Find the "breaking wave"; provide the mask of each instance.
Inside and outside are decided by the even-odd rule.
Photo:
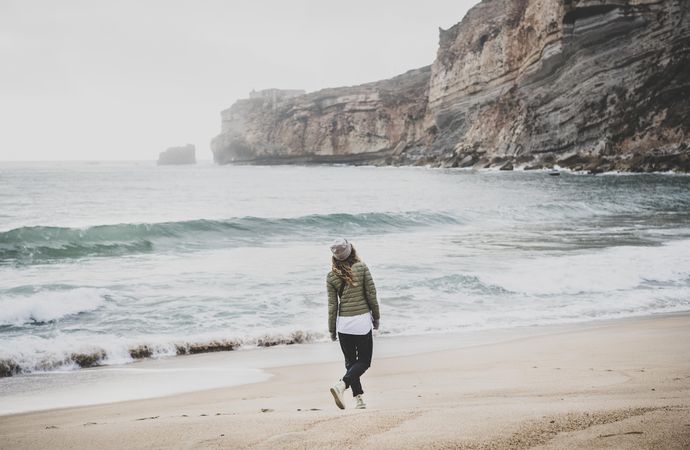
[[[60,370],[69,370],[107,365],[127,363],[142,359],[236,350],[241,347],[267,347],[325,341],[326,336],[322,333],[318,333],[299,330],[289,333],[240,338],[223,337],[181,341],[164,341],[134,344],[118,339],[95,346],[90,344],[62,340],[60,344],[51,343],[36,337],[25,337],[23,347],[11,351],[7,349],[0,354],[0,378],[27,373]],[[21,347],[21,343],[16,342],[15,347]]]
[[[82,288],[65,291],[39,291],[27,297],[18,297],[8,296],[0,299],[0,327],[11,325],[18,326],[28,323],[46,323],[71,315],[93,311],[102,306],[105,301],[106,291],[101,289]]]
[[[211,245],[256,245],[266,238],[280,236],[329,237],[335,234],[375,234],[423,226],[458,223],[458,219],[443,213],[410,212],[398,213],[377,213],[309,215],[293,218],[272,218],[246,217],[224,220],[196,220],[154,223],[100,225],[82,228],[38,226],[22,227],[0,233],[0,263],[14,262],[25,263],[38,262],[55,259],[67,259],[94,256],[119,256],[127,254],[151,252],[159,248],[205,248]]]

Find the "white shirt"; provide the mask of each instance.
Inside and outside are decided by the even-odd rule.
[[[372,316],[370,311],[366,313],[354,316],[338,316],[336,330],[340,333],[356,335],[367,335],[372,329]]]

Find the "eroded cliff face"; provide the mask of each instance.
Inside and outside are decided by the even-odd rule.
[[[689,171],[690,117],[690,3],[686,0],[495,0],[483,2],[471,10],[462,22],[442,33],[437,58],[432,67],[427,122],[439,129],[430,154],[450,165],[496,165],[522,163],[532,167],[556,164],[576,169],[605,170],[667,170],[673,168]]]
[[[216,161],[282,162],[286,157],[305,162],[365,162],[511,168],[517,164],[529,167],[561,166],[585,170],[690,170],[690,2],[686,0],[485,0],[471,9],[461,23],[441,32],[439,50],[433,65],[389,80],[355,87],[331,89],[290,98],[241,100],[223,113],[223,132],[211,143]]]
[[[256,92],[252,98],[238,101],[229,109],[222,112],[222,132],[211,143],[215,161],[219,163],[238,162],[271,163],[300,162],[316,162],[349,163],[379,161],[397,149],[401,151],[410,142],[417,142],[423,133],[421,129],[426,111],[428,85],[431,72],[430,67],[424,67],[388,80],[352,87],[334,88],[298,96],[262,95]]]

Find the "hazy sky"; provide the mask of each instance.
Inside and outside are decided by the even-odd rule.
[[[433,62],[438,44],[438,27],[448,28],[459,21],[476,0],[351,0],[347,1],[313,0],[187,0],[110,0],[106,1],[0,0],[0,160],[153,159],[168,146],[195,143],[199,159],[211,159],[209,141],[220,129],[219,112],[254,89],[274,87],[312,90],[379,80]]]

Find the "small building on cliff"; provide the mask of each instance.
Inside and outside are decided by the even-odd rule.
[[[306,91],[297,89],[277,89],[274,88],[270,89],[266,89],[257,91],[253,89],[249,94],[249,99],[262,99],[269,100],[272,102],[282,101],[283,100],[300,96],[306,94]]]

